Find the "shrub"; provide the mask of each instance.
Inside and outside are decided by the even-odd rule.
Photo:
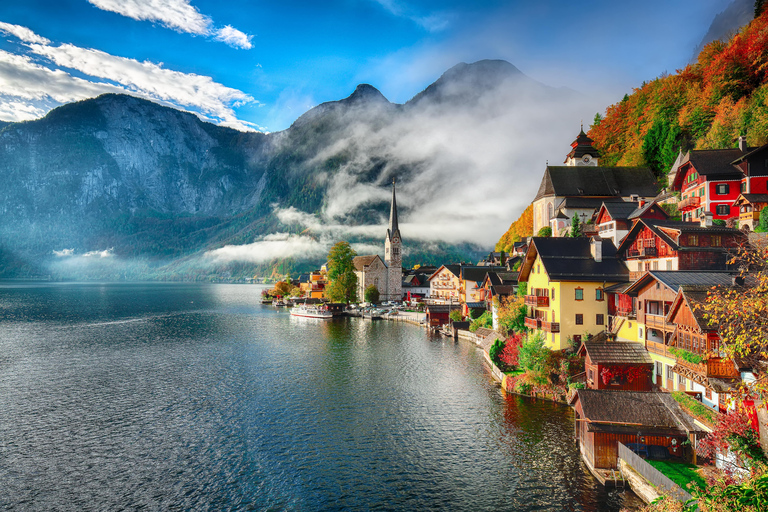
[[[523,339],[523,334],[517,334],[507,339],[503,349],[498,357],[507,369],[519,366],[519,352]]]
[[[501,360],[499,358],[499,353],[503,350],[504,346],[504,341],[497,338],[492,345],[489,350],[489,356],[491,360],[497,367],[501,368],[502,366]]]
[[[472,332],[476,332],[480,327],[487,328],[492,328],[493,321],[491,312],[485,311],[471,322],[469,329]]]
[[[364,292],[364,297],[366,302],[373,303],[378,303],[380,298],[380,293],[378,289],[375,285],[369,285]]]
[[[520,345],[518,358],[520,367],[526,370],[538,378],[537,380],[546,379],[546,375],[547,361],[551,351],[544,346],[544,340],[541,333],[537,333],[526,336]]]
[[[547,226],[543,226],[538,232],[536,236],[541,237],[551,237],[552,235],[552,231],[551,227]]]
[[[449,318],[454,322],[461,322],[463,319],[462,315],[460,311],[461,310],[455,309],[457,310],[451,310],[449,314]]]

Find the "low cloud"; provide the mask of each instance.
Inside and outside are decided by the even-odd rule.
[[[38,36],[28,29],[16,25],[0,24],[0,32],[19,39],[28,50],[28,55],[14,54],[0,50],[0,96],[3,105],[0,109],[0,119],[14,121],[31,119],[63,103],[85,99],[109,92],[129,94],[193,112],[206,120],[244,131],[254,131],[255,125],[239,120],[233,108],[249,103],[258,103],[249,95],[216,82],[211,77],[170,70],[159,64],[116,56],[96,49],[83,48],[70,44],[53,45],[46,39]],[[75,77],[70,70],[91,78]]]
[[[251,49],[250,36],[228,25],[219,29],[214,28],[213,20],[208,16],[204,15],[187,0],[87,0],[93,5],[102,10],[113,12],[140,21],[147,21],[158,22],[170,29],[182,32],[211,37],[235,48]]]
[[[69,257],[74,255],[74,249],[63,249],[61,250],[54,250],[52,251],[55,257]]]
[[[280,258],[295,257],[299,259],[315,259],[327,254],[329,247],[326,242],[322,242],[308,236],[283,233],[275,233],[264,237],[254,243],[234,246],[230,245],[205,253],[205,257],[216,264],[226,263],[232,261],[240,261],[254,263],[263,263]]]

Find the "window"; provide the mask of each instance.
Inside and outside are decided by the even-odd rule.
[[[705,388],[705,397],[710,400],[712,399],[712,392],[709,388]]]
[[[658,270],[658,261],[653,260],[651,264],[652,268],[652,270]]]
[[[591,381],[594,381],[594,374],[592,369],[589,369],[589,373],[588,373],[590,382]]]
[[[556,297],[555,289],[554,286],[551,290],[551,299],[554,301]]]
[[[718,184],[716,187],[716,193],[719,195],[725,195],[729,193],[729,185],[727,184]]]
[[[663,373],[663,366],[661,362],[657,361],[655,363],[655,372],[657,376],[661,377]]]
[[[537,266],[536,273],[539,274],[540,272],[540,265],[537,264]]]
[[[598,288],[596,290],[596,295],[595,299],[598,301],[600,301],[604,300],[604,294],[602,289]]]
[[[741,185],[741,192],[744,193],[747,191],[747,184],[746,182],[742,182]]]
[[[575,317],[575,321],[576,325],[583,325],[583,314],[576,314]]]
[[[698,246],[698,236],[696,235],[689,235],[688,238],[688,245],[691,246]]]
[[[722,216],[729,215],[730,213],[730,206],[726,204],[716,205],[716,214]]]
[[[580,344],[582,336],[580,335],[575,335],[574,334],[573,339],[576,344]]]
[[[672,366],[668,365],[664,365],[666,366],[666,373],[667,379],[673,380],[672,379],[674,378],[674,374],[672,370]]]
[[[717,235],[713,235],[711,238],[711,246],[716,247],[718,247],[722,245],[722,243],[721,236]]]
[[[686,389],[686,378],[682,375],[678,375],[678,390],[683,391]]]
[[[596,324],[599,325],[604,325],[604,314],[596,314]]]
[[[575,300],[583,300],[583,289],[581,288],[576,288],[575,291]]]
[[[666,270],[669,271],[673,270],[672,267],[672,260],[666,260]]]

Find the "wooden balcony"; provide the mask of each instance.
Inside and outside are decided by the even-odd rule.
[[[702,377],[729,378],[740,378],[740,373],[733,363],[733,362],[727,359],[719,358],[711,358],[697,364],[685,360],[680,358],[676,358],[676,365],[688,370]]]
[[[746,212],[740,213],[739,218],[740,221],[759,221],[760,214],[760,210],[756,212]]]
[[[560,323],[556,322],[548,322],[541,319],[535,318],[525,317],[525,326],[530,329],[537,330],[541,330],[546,332],[555,333],[560,333]]]
[[[629,309],[617,308],[615,315],[616,316],[620,317],[635,318],[636,316],[636,311],[633,309]]]
[[[634,247],[627,250],[627,257],[657,257],[657,251],[656,247],[648,247],[636,248]]]
[[[542,321],[541,324],[541,330],[543,330],[550,333],[559,333],[560,331],[560,323],[558,322],[550,322]]]
[[[535,318],[526,317],[525,320],[525,325],[527,328],[536,330],[541,328],[541,321]]]
[[[678,208],[681,212],[691,210],[699,207],[701,202],[701,198],[697,196],[693,197],[690,197],[680,201],[678,204]]]
[[[669,352],[668,347],[664,343],[660,343],[651,341],[646,341],[646,348],[649,352],[663,356],[671,358],[675,358],[675,356]]]
[[[667,332],[673,332],[675,328],[675,324],[669,324],[665,322],[665,316],[646,314],[645,317],[645,322],[646,328],[661,330]]]
[[[549,297],[545,296],[527,295],[525,297],[525,305],[533,307],[549,307]]]

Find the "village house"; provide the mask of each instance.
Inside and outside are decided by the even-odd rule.
[[[579,389],[568,401],[575,411],[575,433],[582,456],[591,472],[600,478],[600,470],[609,470],[617,468],[619,442],[645,451],[646,456],[650,451],[656,455],[662,452],[668,456],[690,457],[690,449],[686,446],[690,440],[695,446],[696,438],[705,434],[687,413],[683,411],[673,397],[667,393],[613,390]]]
[[[759,224],[760,215],[762,211],[768,204],[768,194],[761,194],[741,193],[733,203],[733,207],[737,208],[739,213],[738,220],[738,229],[746,232],[750,231],[754,231],[755,227]]]
[[[403,295],[404,300],[422,299],[426,299],[430,298],[430,289],[429,276],[437,269],[430,267],[423,267],[421,268],[404,271],[402,287]]]
[[[485,302],[486,309],[490,310],[494,299],[516,295],[517,291],[517,272],[487,272],[478,290],[480,300]]]
[[[681,286],[671,305],[665,321],[675,326],[671,343],[676,361],[672,368],[667,367],[667,390],[672,388],[671,376],[678,376],[678,390],[694,393],[701,403],[725,413],[728,405],[724,398],[737,389],[742,377],[742,369],[732,360],[725,357],[720,342],[717,326],[711,326],[704,317],[702,306],[706,300],[707,292],[712,286]]]
[[[675,354],[675,337],[679,327],[675,323],[668,321],[668,316],[681,287],[698,287],[702,289],[710,289],[716,286],[730,286],[736,274],[726,272],[708,271],[648,271],[623,291],[625,295],[632,298],[636,305],[637,341],[647,349],[654,362],[653,382],[660,388],[669,391],[695,391],[689,376],[675,371],[681,358]],[[708,405],[712,406],[711,397]]]
[[[639,278],[645,271],[654,270],[726,270],[726,263],[728,259],[728,251],[737,247],[746,240],[744,234],[736,229],[713,225],[709,216],[705,216],[701,223],[638,218],[617,249],[619,257],[625,260],[630,272],[630,281]]]
[[[588,389],[603,389],[637,391],[651,391],[651,377],[654,364],[644,347],[638,343],[611,340],[604,332],[582,342],[578,352],[579,356],[585,358],[585,383]]]
[[[430,287],[430,297],[434,300],[449,302],[459,303],[459,294],[461,285],[460,278],[460,264],[450,264],[448,265],[443,265],[436,270],[428,279]]]
[[[602,239],[610,239],[617,248],[621,241],[628,234],[635,218],[642,218],[664,220],[668,218],[667,214],[655,201],[647,202],[640,200],[636,201],[604,201],[595,216],[595,224]]]
[[[611,242],[598,238],[554,238],[534,237],[518,276],[519,282],[527,282],[527,294],[525,300],[528,312],[525,322],[528,328],[539,331],[545,335],[545,345],[552,350],[561,350],[569,347],[571,343],[579,344],[585,334],[595,334],[606,329],[607,304],[604,291],[606,287],[628,280],[628,269],[616,256],[616,249]]]
[[[547,166],[538,191],[533,203],[533,233],[537,234],[542,227],[551,227],[554,235],[559,234],[570,225],[570,219],[577,214],[584,225],[605,200],[621,200],[642,199],[648,201],[657,195],[656,179],[650,169],[644,168],[614,167],[598,167],[599,152],[593,147],[591,139],[582,130],[571,145],[572,149],[565,161],[566,166]]]
[[[299,280],[300,284],[299,286],[303,297],[312,298],[322,298],[323,296],[325,286],[327,283],[327,277],[326,273],[319,270],[317,270],[308,274],[302,275]]]
[[[463,306],[462,312],[464,316],[469,316],[469,309],[486,309],[485,298],[485,291],[481,288],[486,275],[490,272],[503,272],[507,270],[505,266],[471,266],[461,265],[459,268],[460,288],[459,293],[459,300]]]

